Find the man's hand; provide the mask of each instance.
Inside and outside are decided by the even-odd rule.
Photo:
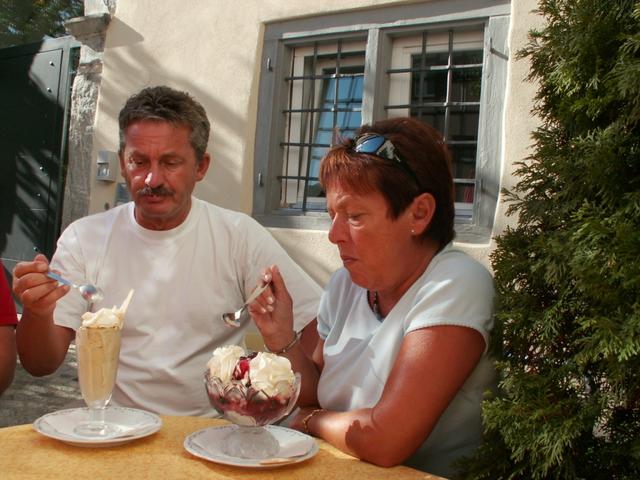
[[[13,292],[22,304],[24,309],[28,311],[35,316],[40,317],[50,317],[53,313],[57,300],[69,292],[70,287],[63,285],[58,286],[57,282],[44,275],[49,269],[49,261],[44,255],[39,254],[30,262],[21,262],[17,264],[13,271]]]
[[[16,341],[18,353],[23,367],[33,375],[40,376],[51,374],[57,369],[64,359],[70,343],[73,339],[75,333],[72,329],[55,325],[53,321],[53,314],[58,300],[70,291],[70,286],[58,286],[57,282],[45,275],[49,268],[49,262],[45,256],[39,254],[30,262],[19,262],[13,270],[13,290],[16,296],[23,304],[23,313],[16,330]]]

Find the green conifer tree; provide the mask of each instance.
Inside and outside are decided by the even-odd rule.
[[[83,15],[84,0],[0,0],[0,48],[40,41],[45,36],[58,37],[66,34],[63,23],[68,19]]]
[[[546,21],[544,28],[530,33],[530,44],[518,55],[531,59],[531,78],[539,83],[535,112],[543,120],[534,135],[534,154],[517,166],[518,185],[508,194],[509,213],[518,215],[518,223],[499,237],[492,257],[498,300],[493,348],[501,375],[501,392],[483,405],[487,442],[466,465],[466,478],[507,479],[640,479],[640,125],[640,2],[629,0],[540,0],[538,9]]]

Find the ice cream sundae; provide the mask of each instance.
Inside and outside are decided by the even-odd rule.
[[[247,426],[265,425],[276,421],[290,412],[294,405],[300,388],[299,374],[294,374],[288,359],[274,354],[262,352],[246,354],[243,348],[234,345],[217,348],[208,363],[205,375],[208,395],[213,406],[235,424]]]

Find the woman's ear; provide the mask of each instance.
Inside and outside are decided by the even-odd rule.
[[[410,216],[411,231],[412,235],[421,236],[423,232],[427,230],[435,214],[436,208],[436,201],[432,194],[425,192],[415,197],[410,207],[411,218]]]

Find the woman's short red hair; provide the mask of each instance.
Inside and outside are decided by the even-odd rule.
[[[370,125],[364,125],[357,131],[354,139],[348,138],[330,149],[323,159],[319,175],[321,184],[326,189],[337,183],[354,192],[362,194],[377,191],[381,193],[389,204],[391,217],[395,219],[409,206],[417,195],[424,192],[430,193],[436,201],[436,211],[433,219],[423,238],[430,238],[438,242],[441,249],[454,238],[454,190],[451,166],[451,156],[439,132],[431,126],[414,118],[399,117],[376,122]],[[394,145],[396,154],[415,173],[420,185],[417,185],[412,176],[393,162],[372,154],[354,152],[355,140],[360,136],[368,133],[382,135]]]

